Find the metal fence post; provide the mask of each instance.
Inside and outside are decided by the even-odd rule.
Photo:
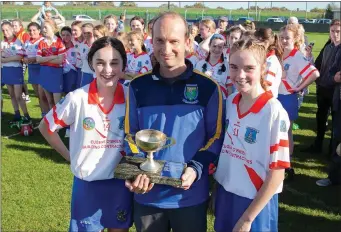
[[[98,10],[99,16],[99,20],[101,20],[101,10],[100,9]]]
[[[17,18],[19,18],[19,13],[17,9],[16,12]]]
[[[202,11],[202,18],[200,19],[203,19],[204,12],[204,8]]]
[[[185,11],[185,20],[187,20],[187,8]]]

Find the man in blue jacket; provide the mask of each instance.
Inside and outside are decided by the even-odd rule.
[[[135,192],[134,213],[135,226],[138,232],[169,232],[171,228],[175,232],[205,232],[207,228],[207,209],[209,193],[208,165],[218,157],[222,143],[223,114],[222,97],[219,86],[211,79],[193,70],[191,62],[185,59],[185,47],[189,45],[187,23],[179,14],[171,12],[167,12],[160,15],[154,22],[152,35],[153,39],[154,55],[158,62],[152,71],[132,80],[129,87],[125,123],[125,133],[133,134],[143,129],[156,129],[175,139],[177,144],[155,153],[155,159],[177,162],[187,163],[187,167],[181,177],[182,181],[181,189],[169,186],[150,183],[149,178],[145,175],[139,175],[133,183],[126,181],[126,185],[130,190]],[[128,145],[125,152],[132,153]]]

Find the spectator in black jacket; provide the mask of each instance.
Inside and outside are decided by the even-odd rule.
[[[303,149],[303,152],[318,153],[322,153],[323,144],[326,128],[326,124],[330,110],[332,108],[334,88],[335,83],[329,79],[333,78],[329,74],[330,65],[334,62],[337,49],[336,48],[340,43],[340,30],[341,26],[340,24],[340,20],[334,18],[330,26],[330,37],[332,42],[324,48],[320,72],[321,77],[316,80],[317,88],[316,94],[317,100],[317,107],[318,107],[316,115],[317,131],[317,135],[314,142],[310,147]],[[332,153],[331,152],[331,144],[330,142],[329,150],[328,154]],[[332,119],[333,121],[333,114]]]
[[[341,73],[340,75],[341,69],[341,45],[337,45],[337,52],[334,63],[329,71],[329,75],[330,79],[329,80],[336,85],[335,87],[333,99],[333,109],[332,113],[334,117],[333,125],[334,131],[333,129],[333,134],[332,149],[333,153],[332,162],[329,168],[328,178],[319,180],[315,183],[320,186],[339,185],[341,184],[341,157],[336,154],[336,150],[337,146],[341,143]]]

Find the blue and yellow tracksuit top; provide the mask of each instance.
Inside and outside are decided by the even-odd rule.
[[[169,137],[173,137],[177,144],[154,153],[155,160],[162,160],[185,163],[196,170],[197,174],[197,178],[189,190],[185,190],[164,185],[155,184],[151,191],[145,194],[135,194],[135,199],[138,203],[159,208],[178,208],[191,206],[200,204],[208,199],[209,193],[208,166],[212,162],[217,158],[220,152],[223,140],[223,135],[222,131],[223,123],[223,109],[222,96],[218,84],[214,81],[201,73],[194,71],[191,63],[186,60],[187,70],[177,78],[175,82],[171,83],[161,76],[159,72],[159,66],[156,66],[153,71],[140,76],[131,81],[128,92],[125,122],[125,133],[134,134],[143,129],[153,129],[161,131]],[[130,155],[135,152],[129,144],[125,142],[125,152]]]

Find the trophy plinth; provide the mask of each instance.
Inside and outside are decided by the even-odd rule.
[[[180,187],[182,182],[180,178],[186,167],[186,164],[161,160],[154,160],[154,156],[153,153],[160,150],[171,146],[175,144],[174,138],[169,138],[163,133],[159,131],[155,130],[148,129],[137,132],[135,136],[129,135],[129,133],[126,137],[126,141],[132,145],[136,145],[138,147],[143,151],[147,153],[147,158],[127,156],[123,157],[120,163],[116,168],[114,173],[114,177],[120,179],[127,179],[134,180],[138,174],[146,174],[150,178],[153,183],[170,185],[176,187]],[[134,142],[133,137],[136,137]]]

